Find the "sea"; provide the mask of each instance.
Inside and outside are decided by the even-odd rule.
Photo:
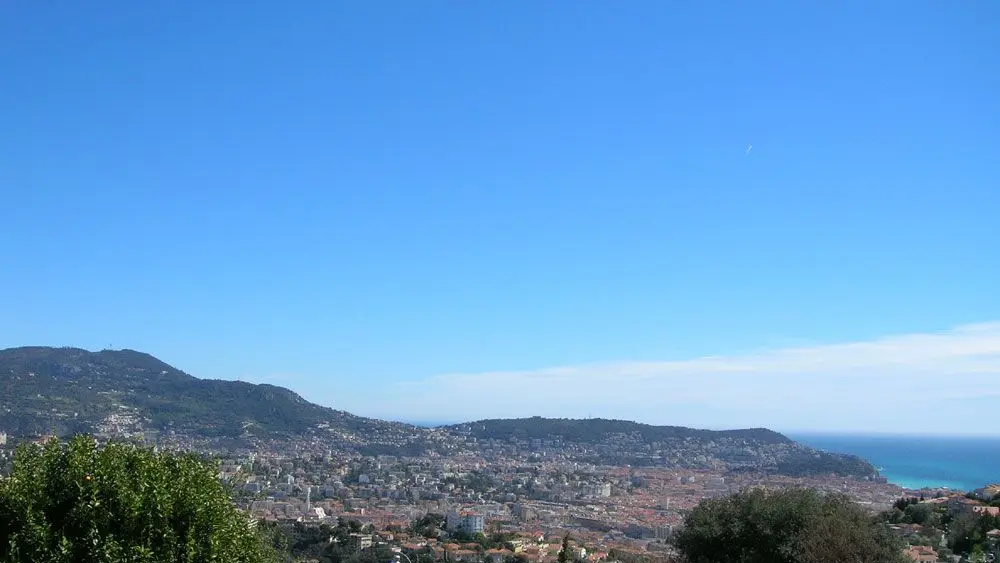
[[[820,450],[857,455],[870,461],[890,482],[909,489],[932,488],[946,488],[963,491],[970,491],[988,484],[1000,482],[1000,437],[966,437],[810,434],[787,434],[790,438]]]

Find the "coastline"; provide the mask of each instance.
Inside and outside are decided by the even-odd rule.
[[[902,475],[895,475],[890,473],[882,472],[882,475],[887,478],[889,483],[899,486],[906,490],[915,491],[933,489],[931,490],[947,489],[953,491],[965,493],[984,485],[973,485],[966,483],[928,479],[915,478]]]
[[[907,436],[827,434],[788,434],[792,439],[820,450],[855,455],[864,458],[880,469],[880,474],[893,484],[911,491],[918,491],[922,489],[946,489],[958,492],[968,492],[1000,480],[1000,438]]]

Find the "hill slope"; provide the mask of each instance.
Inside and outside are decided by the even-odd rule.
[[[722,464],[731,468],[766,469],[788,474],[832,472],[848,475],[872,475],[874,467],[857,457],[817,452],[768,429],[713,431],[671,426],[653,426],[629,421],[596,419],[578,420],[536,418],[482,421],[432,429],[361,417],[308,402],[291,390],[271,385],[196,378],[148,354],[130,350],[91,352],[75,348],[28,347],[0,350],[0,431],[19,437],[88,433],[115,437],[142,436],[204,448],[254,447],[265,443],[302,451],[335,451],[373,454],[421,455],[426,453],[487,455],[508,447],[516,456],[533,454],[536,445],[555,446],[562,457],[596,463],[683,466]]]
[[[649,443],[688,438],[702,440],[736,439],[754,443],[779,444],[791,444],[792,440],[779,433],[764,428],[716,431],[674,426],[656,426],[623,420],[595,419],[558,419],[533,417],[518,419],[491,419],[445,427],[481,439],[552,439],[557,437],[567,441],[586,444],[596,444],[611,439],[633,437]]]
[[[489,444],[527,442],[533,450],[557,449],[563,452],[572,452],[575,459],[614,465],[660,465],[696,467],[705,463],[704,459],[719,460],[731,469],[764,470],[790,475],[829,474],[871,476],[877,474],[873,465],[858,456],[821,452],[792,440],[777,432],[762,428],[715,431],[673,426],[656,426],[621,420],[595,419],[552,419],[535,417],[518,419],[491,419],[443,427],[466,438]]]
[[[428,431],[403,424],[364,418],[311,403],[290,390],[272,385],[195,378],[147,354],[130,350],[92,352],[73,348],[25,347],[0,350],[0,429],[14,435],[68,434],[84,432],[123,435],[170,431],[178,435],[196,438],[289,438],[317,434],[333,440],[365,446],[377,436],[398,443],[420,441]]]

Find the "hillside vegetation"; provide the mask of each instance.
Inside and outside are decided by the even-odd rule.
[[[273,385],[196,378],[148,354],[131,350],[108,350],[92,352],[76,348],[26,347],[0,350],[0,431],[21,439],[54,434],[63,438],[81,433],[111,438],[140,437],[154,443],[163,440],[212,451],[256,447],[267,441],[272,445],[373,455],[382,454],[419,456],[432,451],[440,454],[502,452],[516,456],[532,453],[538,440],[557,449],[561,455],[581,462],[614,465],[664,465],[687,467],[714,460],[728,465],[732,470],[761,469],[793,475],[824,473],[866,476],[875,473],[873,466],[858,457],[818,452],[764,428],[716,431],[670,426],[656,426],[621,420],[592,419],[582,420],[536,418],[482,421],[433,429],[363,417],[311,403],[290,390]]]
[[[466,433],[478,439],[558,439],[578,443],[598,443],[610,437],[623,436],[633,436],[650,443],[682,439],[709,440],[726,438],[769,444],[792,443],[790,439],[779,433],[764,428],[716,431],[674,426],[655,426],[631,421],[595,418],[591,419],[565,419],[533,417],[516,419],[493,419],[449,426],[453,430]]]
[[[140,433],[144,431],[171,431],[186,436],[209,437],[298,437],[323,425],[332,430],[349,434],[375,434],[389,431],[419,433],[407,425],[364,418],[311,403],[289,389],[265,384],[196,378],[148,354],[130,350],[92,352],[73,348],[26,347],[0,350],[0,429],[14,435],[71,435],[79,433]]]

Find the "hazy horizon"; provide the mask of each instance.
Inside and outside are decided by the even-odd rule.
[[[858,432],[831,430],[795,430],[767,428],[795,440],[800,437],[851,437],[874,438],[951,439],[996,440],[1000,441],[1000,432],[993,434],[926,434],[873,432]],[[391,419],[392,421],[426,428],[431,428],[473,423],[488,419],[441,421],[428,421],[397,419]],[[752,427],[724,427],[706,428],[696,427],[700,429],[717,431],[734,430],[744,430]],[[679,424],[663,424],[663,426],[673,426],[695,428],[681,423]],[[633,423],[648,424],[634,419]],[[534,415],[544,418],[555,418],[542,415]],[[586,418],[579,418],[573,420],[589,420]]]
[[[796,436],[830,436],[847,437],[851,436],[868,437],[940,438],[1000,439],[1000,432],[993,434],[923,434],[897,433],[873,431],[839,431],[835,429],[787,429],[767,428],[789,437]],[[488,420],[504,419],[510,417],[496,417],[498,418],[467,420],[424,420],[395,418],[386,420],[417,426],[429,428],[467,424]],[[572,420],[624,420],[644,424],[655,425],[638,420],[624,419],[610,419],[603,417],[583,417],[579,418],[568,418]],[[718,431],[733,430],[745,430],[753,427],[747,426],[741,427],[706,427],[701,429]],[[517,419],[534,418],[554,419],[559,418],[540,414],[523,417],[517,417]],[[662,426],[669,426],[690,427],[681,423],[676,424],[662,424]]]

